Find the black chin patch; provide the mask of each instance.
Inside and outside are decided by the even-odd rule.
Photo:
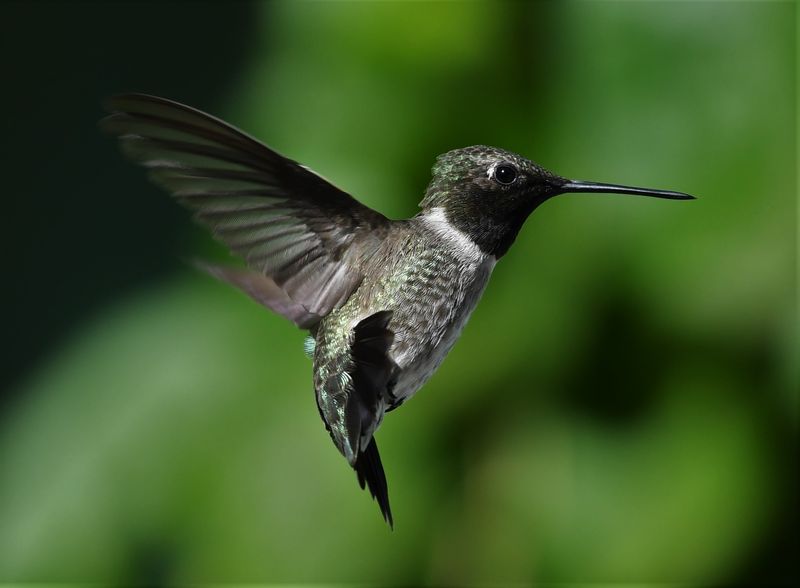
[[[445,213],[448,220],[452,225],[470,238],[480,249],[483,253],[499,258],[505,254],[514,242],[523,224],[535,207],[530,205],[510,207],[505,210],[486,210],[485,206],[457,205],[447,209]]]

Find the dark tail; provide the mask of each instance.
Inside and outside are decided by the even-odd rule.
[[[385,475],[376,443],[373,437],[366,449],[360,453],[353,467],[356,471],[359,483],[363,490],[366,484],[373,498],[377,501],[384,518],[391,528],[393,528],[393,520],[389,503],[388,489]]]

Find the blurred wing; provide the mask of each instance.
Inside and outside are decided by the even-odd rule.
[[[264,276],[292,301],[312,316],[320,317],[344,303],[364,277],[358,269],[358,259],[367,249],[376,247],[390,222],[383,215],[363,205],[307,168],[280,155],[252,137],[216,118],[190,107],[161,98],[139,94],[114,96],[107,104],[112,114],[101,122],[101,127],[119,138],[124,153],[132,160],[148,168],[150,177],[169,192],[183,205],[195,212],[195,218],[210,229],[216,238],[245,260],[251,269]],[[272,294],[268,291],[261,297],[269,299]],[[275,305],[285,307],[285,300]]]

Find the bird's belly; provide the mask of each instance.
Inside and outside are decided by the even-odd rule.
[[[401,370],[393,391],[396,405],[413,396],[436,371],[459,337],[484,290],[494,265],[494,259],[483,262],[460,280],[450,282],[446,296],[432,296],[422,300],[410,300],[396,310],[391,324],[395,334],[395,341],[390,351],[392,357]]]
[[[401,372],[394,389],[393,394],[396,404],[402,403],[416,393],[428,380],[435,372],[451,349],[459,335],[460,327],[447,341],[443,341],[440,345],[416,354]]]

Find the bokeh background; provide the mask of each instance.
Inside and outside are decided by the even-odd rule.
[[[798,384],[796,290],[796,8],[793,2],[586,2],[524,3],[2,3],[3,133],[4,342],[0,423],[0,581],[86,581],[145,584],[279,582],[461,585],[518,582],[675,582],[693,584],[787,584],[796,576]],[[415,399],[388,417],[379,433],[397,527],[390,533],[319,422],[300,332],[235,291],[189,269],[184,259],[226,255],[96,129],[104,96],[123,90],[168,96],[220,115],[316,170],[390,217],[413,215],[437,153],[480,142],[515,150],[566,176],[688,191],[700,197],[689,203],[616,196],[564,196],[537,210],[501,264],[462,338],[439,372]]]

